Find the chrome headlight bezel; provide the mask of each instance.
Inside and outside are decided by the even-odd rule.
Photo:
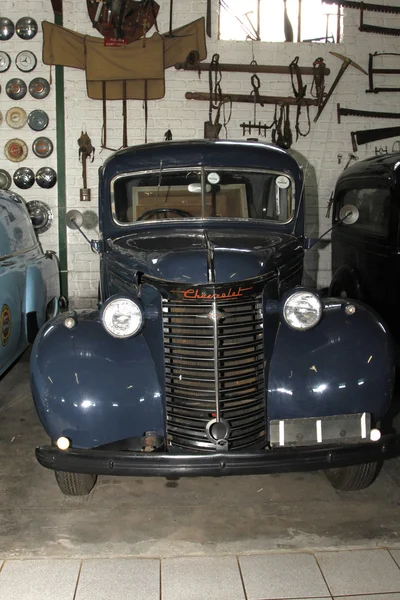
[[[314,292],[304,288],[296,289],[287,294],[283,302],[282,309],[282,319],[287,325],[287,326],[296,331],[309,331],[319,324],[323,315],[323,304],[319,296]],[[294,303],[304,301],[304,297],[311,297],[315,310],[315,318],[311,324],[304,325],[300,325],[300,323],[294,324],[293,320],[289,319],[288,312],[290,308]]]
[[[145,320],[144,312],[142,304],[139,299],[130,297],[125,295],[115,295],[108,298],[101,308],[100,315],[101,323],[108,334],[117,339],[127,339],[138,335],[142,331]],[[112,309],[117,307],[118,303],[122,302],[127,302],[139,317],[136,328],[132,331],[131,329],[126,333],[121,332],[119,333],[110,327],[110,317]]]

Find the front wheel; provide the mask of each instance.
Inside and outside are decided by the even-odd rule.
[[[80,496],[89,495],[95,484],[97,479],[97,475],[91,474],[86,474],[69,472],[55,471],[55,475],[57,483],[61,491],[64,495],[75,496]]]
[[[325,475],[335,489],[345,491],[355,491],[364,489],[368,487],[373,483],[380,471],[382,464],[381,462],[372,462],[374,463],[369,463],[329,469],[325,470]]]

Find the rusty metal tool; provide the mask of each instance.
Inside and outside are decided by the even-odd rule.
[[[332,85],[320,106],[319,107],[317,114],[314,119],[314,123],[318,120],[325,107],[333,93],[339,82],[344,73],[350,65],[354,66],[356,68],[367,75],[369,74],[360,66],[351,59],[345,56],[335,52],[330,52],[330,54],[339,58],[343,61],[343,63]]]
[[[328,53],[341,59],[343,63],[339,70],[338,74],[336,76],[335,80],[332,84],[322,103],[319,107],[318,111],[314,119],[314,123],[316,123],[325,107],[328,103],[330,98],[335,90],[338,84],[347,68],[351,65],[366,75],[368,75],[367,71],[358,65],[354,60],[336,52]]]

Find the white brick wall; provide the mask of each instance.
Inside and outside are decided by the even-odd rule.
[[[352,150],[350,136],[352,130],[392,126],[396,121],[345,117],[339,126],[336,116],[336,103],[353,108],[397,111],[399,94],[366,94],[367,77],[350,66],[318,122],[313,124],[310,135],[293,143],[293,153],[306,170],[306,228],[309,235],[315,236],[329,227],[329,221],[325,216],[327,203],[335,182]],[[100,151],[102,103],[87,98],[84,71],[65,68],[67,191],[67,207],[97,212],[97,170],[111,152]],[[342,62],[329,54],[329,49],[349,56],[367,70],[369,51],[400,52],[400,38],[358,32],[359,12],[352,9],[344,13],[344,44],[337,45],[278,43],[254,43],[254,53],[258,64],[288,64],[298,54],[301,66],[311,66],[314,59],[322,55],[332,73],[327,79],[327,88],[331,85]],[[208,104],[184,99],[185,91],[208,91],[208,83],[206,73],[199,80],[197,73],[178,71],[171,67],[166,73],[166,94],[163,100],[149,102],[148,142],[161,141],[167,129],[171,128],[174,140],[203,137],[203,122],[208,119]],[[77,307],[94,306],[96,302],[98,274],[98,257],[92,253],[77,232],[68,230],[69,290],[71,304]],[[216,41],[218,2],[213,0],[213,40],[207,38],[208,60],[217,51],[222,62],[249,63],[252,58],[251,42]],[[49,77],[49,69],[40,62],[42,37],[39,33],[32,41],[24,42],[15,35],[9,42],[0,42],[0,46],[14,58],[20,49],[31,49],[38,55],[39,63],[33,74],[21,74],[14,65],[8,72],[1,75],[3,90],[9,78],[20,76],[28,82],[35,76]],[[91,205],[80,203],[81,165],[78,160],[77,140],[82,129],[86,128],[96,149],[95,162],[88,166],[88,185],[92,191]],[[306,283],[317,282],[318,286],[327,286],[331,277],[329,244],[324,244],[310,252],[306,262]],[[0,109],[4,114],[12,105],[20,105],[28,112],[40,106],[48,112],[51,122],[45,133],[55,142],[55,92],[54,87],[49,97],[40,103],[29,96],[18,102],[11,101],[3,91],[0,95]],[[86,3],[81,0],[64,0],[64,26],[82,33],[95,34],[86,12]],[[40,238],[45,248],[57,249],[57,188],[42,190],[35,186],[23,194],[27,200],[42,199],[50,204],[54,212],[55,225]],[[128,101],[129,143],[134,145],[144,142],[144,113],[141,101]],[[174,26],[179,26],[206,14],[206,0],[191,3],[174,0]],[[108,102],[108,144],[118,149],[122,138],[121,102]],[[265,94],[292,95],[289,75],[260,74],[261,92]],[[234,104],[231,122],[227,125],[229,138],[242,138],[240,123],[253,118],[253,105]],[[223,73],[222,90],[248,94],[251,90],[249,73]],[[50,0],[29,2],[29,14],[39,20],[53,20]],[[36,135],[27,127],[15,132],[4,123],[0,129],[2,145],[11,137],[22,137],[30,146]],[[366,22],[400,28],[400,17],[366,12]],[[13,0],[2,0],[2,14],[15,21],[24,13]],[[56,153],[46,161],[36,158],[31,152],[23,164],[36,170],[43,164],[56,167]],[[168,30],[169,2],[161,3],[159,21],[160,31]],[[257,110],[257,119],[268,123],[272,121],[274,106],[267,106]],[[375,143],[359,148],[360,160],[374,154]],[[13,173],[19,165],[12,165],[1,153],[0,166]],[[377,85],[389,84],[388,77],[381,76],[375,80]],[[387,146],[390,150],[395,139],[376,144]],[[294,134],[295,109],[291,109],[291,121]],[[309,94],[312,77],[305,77]],[[343,154],[342,165],[337,162],[337,153]],[[95,229],[88,232],[89,237],[97,237]],[[395,62],[386,59],[385,65],[394,66]],[[391,78],[389,82],[400,86],[400,76],[398,82]],[[313,106],[310,111],[313,119],[316,110]],[[380,2],[395,5],[394,0]]]

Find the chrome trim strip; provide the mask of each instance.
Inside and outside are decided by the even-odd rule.
[[[0,262],[13,258],[32,251],[36,249],[39,249],[39,243],[36,243],[35,245],[27,249],[22,250],[8,255],[1,256],[0,258]]]
[[[290,179],[292,187],[292,201],[293,207],[292,214],[292,218],[285,222],[281,222],[273,220],[246,218],[235,218],[231,217],[225,218],[218,217],[198,218],[186,218],[185,221],[193,222],[194,221],[202,221],[211,219],[219,221],[227,221],[238,222],[242,221],[249,222],[270,223],[278,225],[286,225],[298,218],[299,210],[295,211],[296,199],[296,186],[292,175],[286,172],[272,169],[243,168],[239,167],[226,168],[208,165],[204,165],[201,167],[194,167],[190,166],[174,167],[163,169],[161,173],[168,173],[179,172],[186,169],[195,172],[200,172],[210,170],[217,170],[225,172],[232,172],[239,173],[248,172],[266,174],[285,175]],[[123,178],[151,174],[156,174],[160,172],[159,168],[139,171],[133,171],[121,173],[112,178],[110,185],[111,215],[115,224],[121,227],[143,226],[156,223],[152,221],[140,221],[140,223],[133,222],[127,223],[118,221],[116,217],[115,198],[114,186],[116,181]],[[168,223],[174,223],[175,222],[182,223],[182,219],[168,219]],[[301,199],[299,199],[299,207],[301,203]]]

